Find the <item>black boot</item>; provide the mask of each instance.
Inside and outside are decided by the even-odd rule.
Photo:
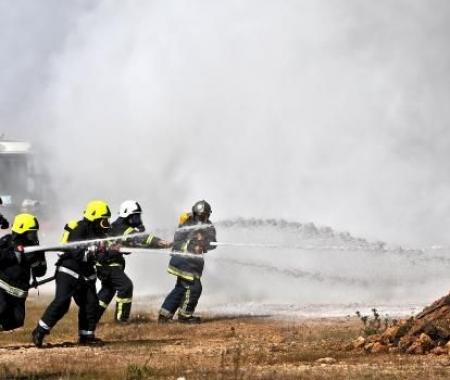
[[[179,314],[178,315],[178,322],[182,323],[191,324],[197,324],[201,323],[201,318],[197,316],[183,316]]]
[[[159,314],[158,319],[158,323],[163,324],[169,323],[172,322],[172,318],[165,316],[161,314]]]
[[[101,346],[105,343],[99,338],[95,337],[95,335],[93,334],[91,335],[80,335],[79,338],[79,344],[82,345],[97,346]]]
[[[119,323],[127,323],[129,318],[132,304],[130,303],[117,302],[116,305],[115,317],[115,321]]]
[[[49,334],[49,331],[38,325],[32,332],[32,341],[36,347],[40,348],[42,346],[45,335]]]

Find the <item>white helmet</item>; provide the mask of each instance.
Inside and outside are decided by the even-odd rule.
[[[119,213],[120,217],[126,218],[130,215],[135,214],[140,214],[142,213],[142,209],[138,202],[137,202],[133,200],[129,200],[125,201],[121,204]]]

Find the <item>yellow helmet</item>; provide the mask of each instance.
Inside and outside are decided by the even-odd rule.
[[[11,231],[17,234],[22,234],[29,231],[38,231],[39,229],[39,224],[37,218],[33,215],[25,213],[21,213],[23,214],[18,214],[15,218],[13,222],[12,228]]]
[[[92,222],[93,221],[104,218],[109,218],[111,217],[111,213],[108,205],[106,202],[99,200],[93,200],[87,204],[86,208],[84,212],[84,218]]]

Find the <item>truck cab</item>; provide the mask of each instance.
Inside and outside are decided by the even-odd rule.
[[[45,199],[48,198],[48,179],[37,164],[36,155],[33,150],[31,143],[24,141],[5,140],[0,137],[0,196],[2,200],[1,212],[10,217],[19,212],[27,212],[40,214],[44,211]]]

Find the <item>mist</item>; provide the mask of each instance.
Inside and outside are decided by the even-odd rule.
[[[450,243],[447,227],[450,221],[449,119],[450,79],[450,5],[446,0],[334,1],[181,1],[30,1],[0,1],[0,68],[0,130],[10,137],[31,139],[44,154],[59,206],[58,225],[69,219],[78,218],[87,201],[97,197],[108,201],[115,211],[124,199],[140,200],[148,228],[169,228],[167,239],[176,225],[178,214],[199,199],[206,199],[213,205],[212,221],[236,218],[273,218],[326,225],[372,241],[378,240],[414,247]],[[262,242],[277,239],[277,233],[256,235]]]

